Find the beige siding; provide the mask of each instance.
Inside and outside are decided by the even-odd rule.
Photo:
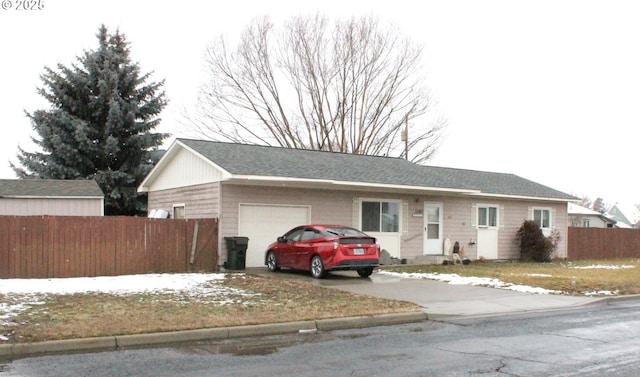
[[[355,226],[353,212],[353,204],[355,199],[362,198],[398,200],[408,204],[408,214],[402,216],[408,219],[408,229],[403,229],[401,241],[402,258],[422,255],[423,243],[423,218],[415,218],[411,216],[415,209],[422,210],[424,200],[432,201],[433,197],[418,197],[414,195],[349,191],[339,191],[262,187],[256,187],[236,185],[222,185],[222,216],[219,223],[220,238],[231,236],[237,236],[239,222],[238,213],[240,204],[267,204],[276,205],[281,204],[310,206],[311,223],[331,223]],[[220,243],[220,250],[224,250],[224,245]]]
[[[104,216],[102,199],[58,198],[28,198],[24,199],[18,198],[0,198],[0,215],[29,216],[45,215],[58,216]]]
[[[477,254],[477,249],[475,246],[477,235],[474,212],[475,210],[474,204],[477,201],[465,198],[453,198],[444,198],[444,213],[443,217],[444,225],[444,238],[450,237],[451,242],[458,241],[464,250],[464,255],[471,259],[475,259]]]
[[[336,223],[350,225],[352,221],[352,202],[353,194],[327,191],[328,190],[312,190],[246,186],[238,185],[222,185],[222,195],[221,208],[223,215],[220,220],[219,227],[220,238],[231,236],[238,236],[239,216],[239,204],[265,204],[276,205],[280,204],[297,205],[307,205],[311,207],[311,223]]]
[[[529,211],[530,207],[552,207],[552,226],[560,232],[560,241],[556,254],[560,258],[566,258],[567,218],[566,203],[555,204],[527,201],[489,199],[444,198],[444,237],[449,236],[452,241],[459,241],[465,252],[465,256],[475,260],[477,256],[477,249],[475,243],[477,239],[477,231],[474,217],[475,203],[490,203],[498,205],[500,209],[499,219],[500,221],[498,233],[498,259],[520,259],[520,254],[515,241],[515,234],[524,221],[531,218]],[[403,256],[405,251],[403,248]]]
[[[148,198],[148,207],[149,211],[156,209],[162,209],[172,213],[173,205],[185,205],[185,217],[189,219],[198,218],[211,218],[220,217],[220,199],[219,190],[220,184],[218,182],[205,184],[150,192]]]
[[[519,252],[514,240],[516,232],[524,220],[531,218],[530,207],[551,207],[553,227],[560,231],[560,243],[556,255],[561,258],[566,257],[567,219],[566,203],[552,204],[530,201],[505,200],[491,199],[362,192],[356,191],[338,191],[265,187],[211,183],[176,189],[156,191],[149,193],[149,209],[164,209],[170,212],[175,204],[185,204],[187,218],[199,218],[220,217],[219,241],[230,236],[238,236],[239,214],[239,204],[299,205],[310,207],[310,222],[315,223],[333,223],[354,225],[354,200],[365,198],[399,200],[406,204],[402,208],[408,212],[403,214],[401,242],[401,257],[410,259],[423,255],[424,218],[413,215],[421,213],[425,202],[439,202],[443,204],[443,238],[449,237],[453,241],[459,241],[467,257],[474,260],[477,255],[477,231],[474,217],[476,203],[493,203],[500,207],[500,226],[498,236],[498,259],[519,259]],[[219,250],[224,251],[225,245],[220,241]]]

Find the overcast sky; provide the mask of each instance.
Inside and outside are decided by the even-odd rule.
[[[16,178],[8,163],[15,160],[18,146],[34,151],[29,139],[35,134],[23,112],[46,108],[48,104],[36,93],[44,66],[54,68],[58,62],[69,66],[84,50],[97,48],[96,32],[103,22],[112,32],[119,29],[130,41],[133,60],[139,63],[143,72],[154,71],[152,81],[166,79],[165,90],[170,103],[162,115],[160,130],[181,137],[178,125],[182,108],[193,108],[203,74],[203,53],[208,43],[221,34],[236,36],[257,16],[269,15],[277,22],[293,16],[319,13],[332,17],[373,15],[400,27],[401,32],[425,46],[424,64],[431,92],[437,102],[432,110],[449,121],[441,148],[430,164],[447,167],[512,173],[576,196],[603,197],[607,203],[640,203],[637,172],[640,107],[640,3],[631,0],[567,1],[466,0],[380,1],[217,1],[163,2],[114,0],[97,2],[74,0],[41,0],[42,10],[15,10],[19,0],[1,0],[0,15],[0,124],[4,133],[0,140],[0,178]]]

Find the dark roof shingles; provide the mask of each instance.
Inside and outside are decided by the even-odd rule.
[[[548,198],[567,200],[577,199],[570,195],[512,174],[488,172],[430,166],[418,165],[399,158],[395,158],[298,149],[185,139],[178,139],[183,143],[230,173],[236,175],[248,175],[358,182],[451,189],[476,190],[486,194]]]
[[[103,197],[104,194],[98,185],[94,180],[63,180],[41,179],[0,179],[0,196],[28,197]]]

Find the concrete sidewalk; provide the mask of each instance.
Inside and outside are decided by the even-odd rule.
[[[368,279],[351,278],[350,273],[334,273],[334,277],[318,282],[323,286],[339,289],[357,294],[362,294],[377,297],[412,302],[420,306],[430,319],[437,320],[464,316],[469,317],[488,316],[502,314],[549,310],[574,307],[590,304],[603,300],[602,298],[581,297],[524,293],[510,290],[467,285],[455,285],[434,280],[403,278],[390,275],[374,274]]]

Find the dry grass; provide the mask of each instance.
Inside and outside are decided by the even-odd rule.
[[[8,335],[10,342],[24,342],[157,332],[306,320],[417,311],[419,307],[411,303],[359,296],[334,289],[324,288],[303,280],[273,279],[260,276],[237,274],[228,274],[224,285],[240,289],[242,293],[227,295],[223,303],[175,293],[167,294],[138,293],[125,296],[106,294],[49,295],[41,305],[35,305],[11,319],[12,324],[0,324],[0,334]],[[18,297],[4,297],[0,296],[0,302],[9,303],[21,299]]]
[[[277,279],[246,274],[227,274],[223,285],[237,289],[237,293],[227,294],[224,302],[177,293],[142,293],[126,295],[97,294],[47,295],[41,303],[21,312],[8,323],[0,320],[0,333],[9,338],[8,342],[30,342],[63,339],[233,326],[415,311],[420,309],[412,303],[360,296],[334,289],[324,288],[304,279]],[[625,260],[536,263],[485,263],[475,262],[468,265],[418,265],[388,266],[383,269],[393,271],[455,274],[466,276],[495,278],[504,282],[561,291],[571,295],[597,295],[605,292],[623,295],[640,293],[640,260]],[[0,304],[16,304],[25,299],[18,296],[0,296]],[[578,267],[595,266],[617,266],[619,269],[603,268],[580,269]]]
[[[615,294],[620,295],[640,294],[640,259],[617,259],[612,260],[556,261],[552,263],[522,263],[518,262],[490,263],[475,262],[468,265],[433,265],[393,266],[385,267],[387,271],[456,274],[462,276],[495,278],[503,282],[560,291],[568,295],[587,295],[594,296]],[[584,268],[586,267],[600,267],[598,268]]]

